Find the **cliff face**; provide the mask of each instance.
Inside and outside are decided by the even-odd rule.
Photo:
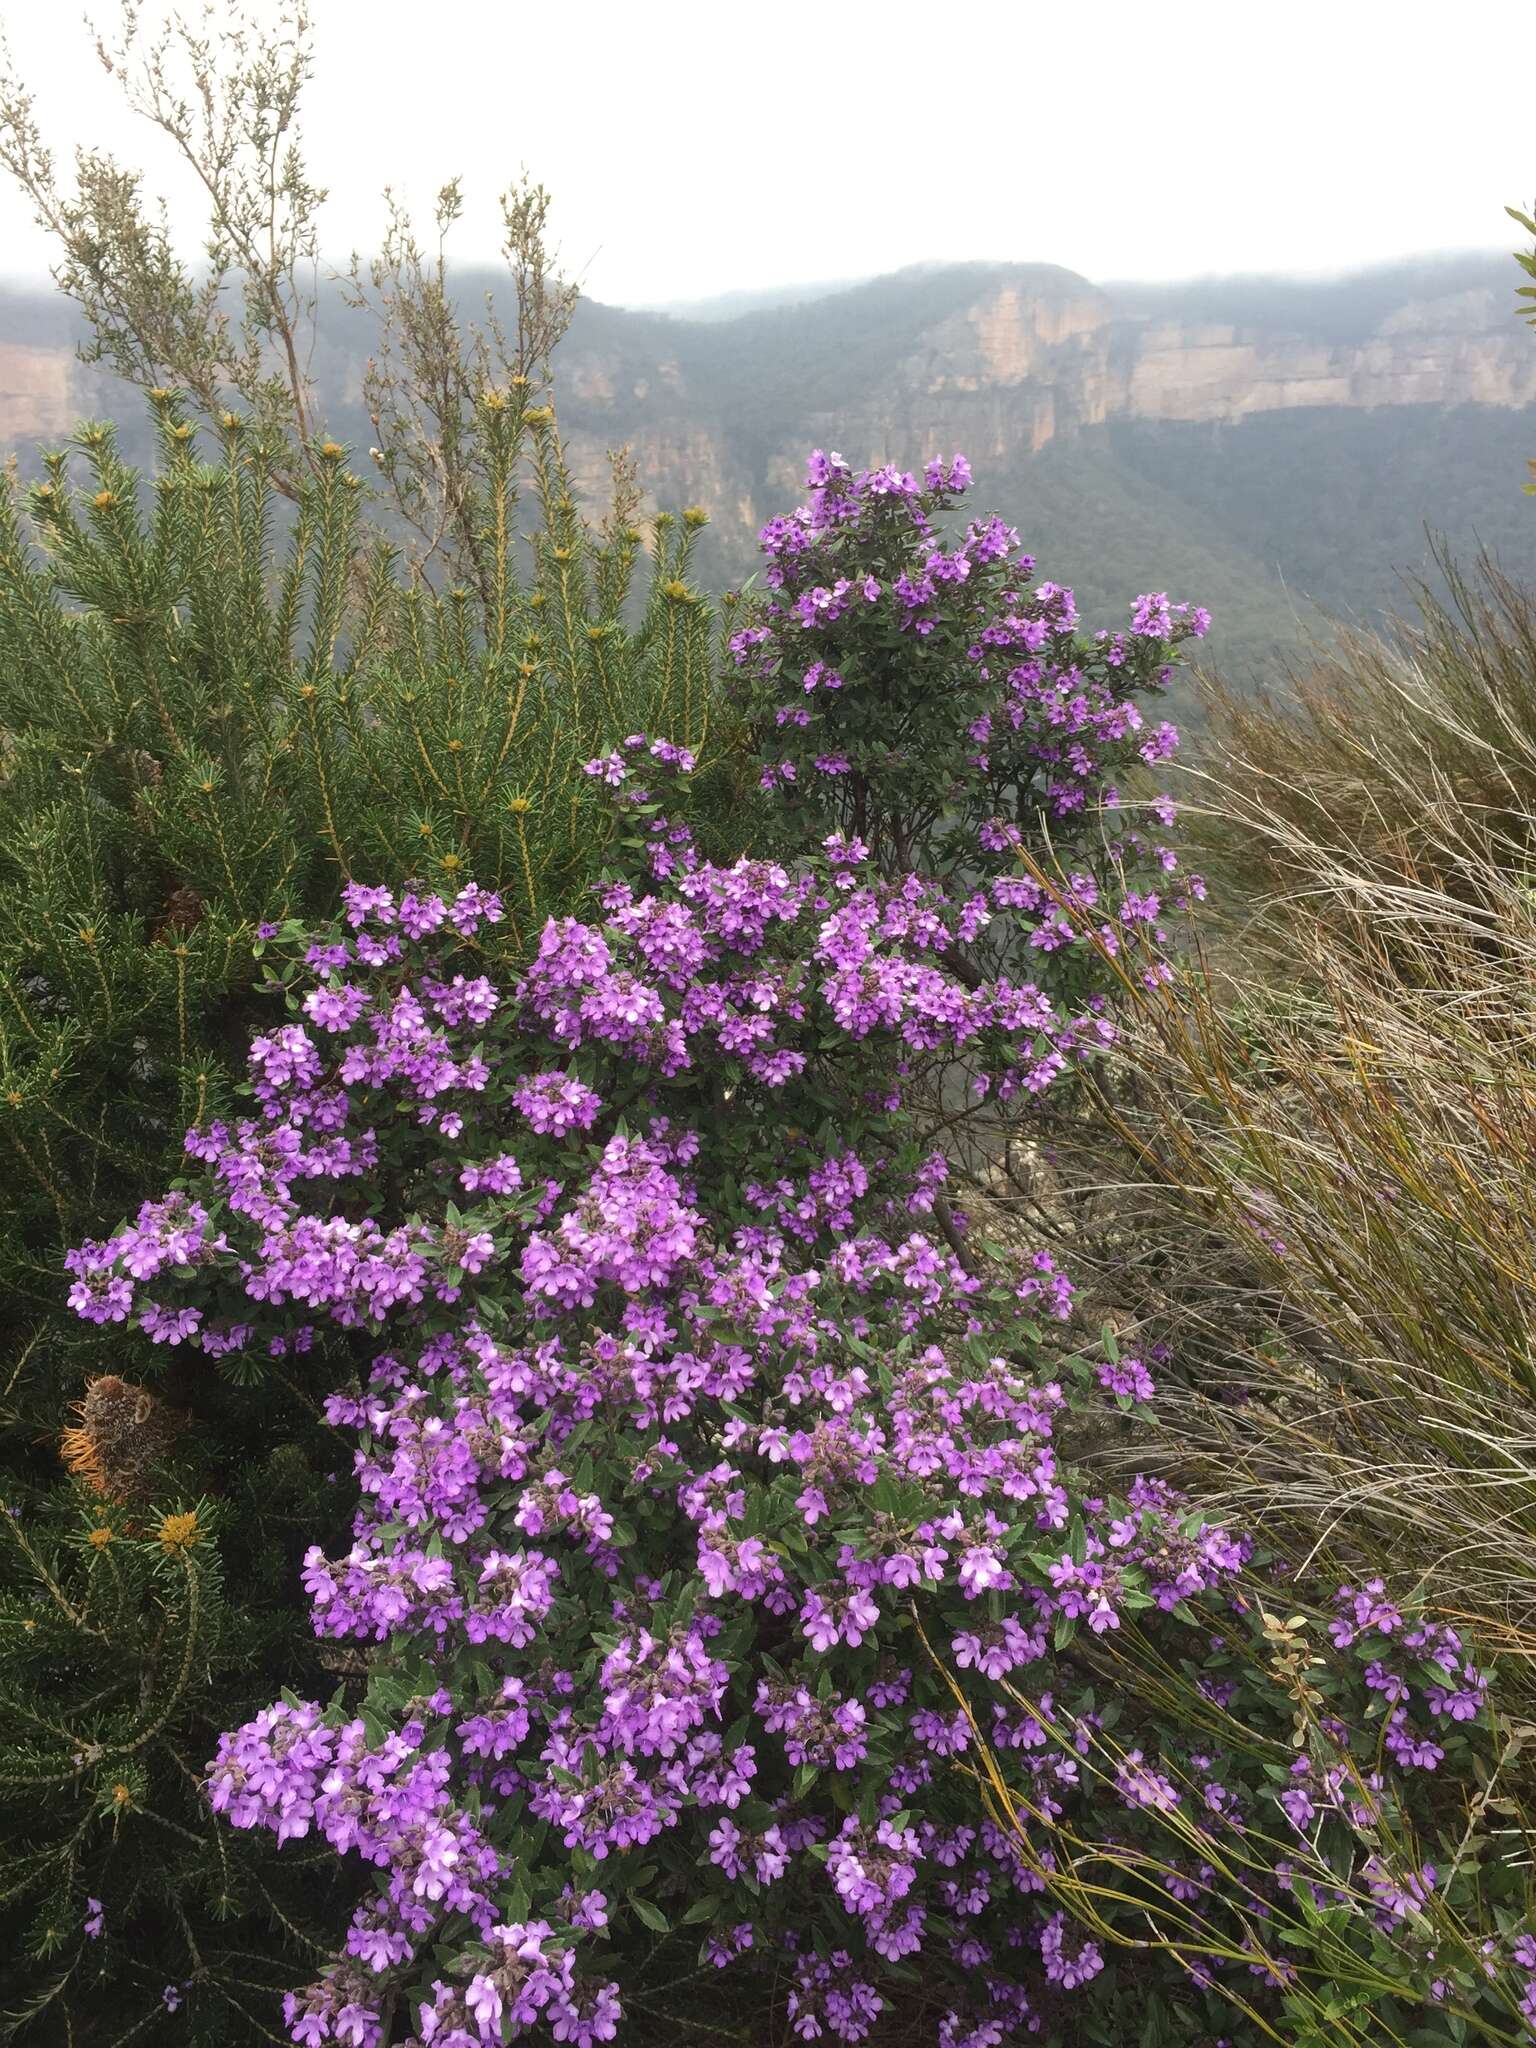
[[[1046,400],[1053,424],[1036,445],[1056,432],[1121,417],[1191,421],[1237,420],[1249,414],[1303,407],[1481,403],[1515,407],[1536,401],[1536,357],[1526,333],[1510,316],[1509,295],[1489,287],[1406,301],[1358,341],[1322,343],[1299,333],[1247,331],[1233,323],[1183,323],[1135,316],[1100,292],[1055,305],[1039,303],[1005,286],[937,332],[931,365],[914,365],[913,385],[935,395],[954,390],[1017,389],[1038,411]]]
[[[960,447],[979,469],[1012,473],[1052,443],[1121,422],[1224,423],[1306,409],[1473,405],[1517,409],[1536,403],[1536,345],[1512,313],[1512,288],[1493,262],[1483,281],[1468,282],[1465,269],[1405,278],[1399,290],[1377,280],[1363,306],[1334,294],[1321,309],[1302,284],[1272,291],[1261,307],[1212,318],[1196,291],[1190,317],[1180,316],[1174,287],[1153,295],[1104,291],[1062,270],[990,271],[933,318],[912,320],[897,302],[861,306],[859,291],[710,329],[651,321],[645,339],[610,320],[601,338],[577,329],[565,347],[563,407],[579,472],[596,481],[605,447],[620,439],[633,448],[655,502],[701,502],[721,524],[720,542],[734,558],[754,526],[797,493],[807,447],[831,443],[855,460],[914,460]],[[882,318],[891,328],[883,349],[876,331]],[[846,375],[836,360],[846,336]]]
[[[33,438],[52,437],[68,432],[78,415],[76,361],[71,350],[55,347],[0,340],[0,444],[11,447]]]

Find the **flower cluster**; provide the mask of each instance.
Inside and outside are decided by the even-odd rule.
[[[763,528],[768,599],[730,641],[763,741],[762,783],[788,804],[791,831],[839,829],[866,846],[887,873],[915,865],[969,881],[962,926],[968,939],[1018,937],[1045,955],[1076,949],[1090,927],[1109,946],[1204,893],[1198,877],[1182,877],[1175,849],[1116,817],[1125,781],[1169,759],[1179,741],[1171,723],[1150,724],[1136,699],[1166,687],[1176,646],[1206,632],[1208,613],[1158,594],[1135,599],[1128,630],[1084,635],[1071,589],[1040,580],[1016,533],[995,516],[959,525],[954,508],[972,480],[965,458],[929,463],[921,479],[890,466],[856,472],[838,454],[812,455],[804,504]],[[1041,850],[1045,832],[1067,872],[1050,890],[1017,866],[1020,849]],[[1158,796],[1145,805],[1154,827],[1172,820],[1171,800]]]
[[[608,2038],[624,1995],[601,1952],[629,1920],[632,1870],[647,1855],[674,1874],[662,1913],[692,1909],[699,1868],[715,1872],[704,1939],[720,1968],[772,1955],[785,1928],[827,1925],[830,1949],[806,1957],[795,2024],[856,2039],[879,2005],[882,1972],[916,1953],[956,1970],[952,2032],[966,2039],[1006,2000],[1017,2025],[1107,1971],[1102,1952],[1044,1913],[1031,1948],[1011,1945],[1046,1878],[1011,1832],[976,1820],[962,1761],[985,1742],[1018,1760],[1040,1813],[1122,1833],[1158,1823],[1193,1768],[1142,1748],[1105,1784],[1081,1767],[1100,1715],[1058,1659],[1075,1637],[1167,1625],[1196,1645],[1238,1584],[1249,1546],[1146,1479],[1117,1499],[1083,1491],[1057,1441],[1074,1393],[1041,1351],[1038,1270],[991,1267],[916,1228],[911,1193],[933,1175],[877,1081],[940,1032],[1008,1071],[1026,1058],[1008,1027],[1022,992],[948,976],[946,905],[838,867],[716,869],[697,861],[668,890],[695,965],[685,980],[651,964],[645,898],[609,888],[607,921],[552,923],[516,987],[465,1006],[476,921],[446,916],[412,942],[387,898],[319,945],[298,941],[289,996],[304,1019],[317,986],[362,990],[348,1023],[270,1032],[251,1051],[256,1117],[191,1134],[197,1196],[159,1204],[74,1262],[82,1314],[114,1288],[128,1318],[192,1317],[189,1346],[339,1353],[365,1366],[366,1385],[329,1397],[330,1422],[355,1434],[360,1511],[350,1551],[305,1566],[317,1631],[390,1649],[359,1715],[284,1703],[224,1738],[209,1777],[213,1803],[236,1824],[324,1840],[379,1870],[336,1967],[290,2005],[295,2040],[376,2042],[388,1999],[407,1988],[419,2040],[501,2041],[537,2020],[573,2042]],[[817,1103],[845,1104],[835,1151],[812,1135]],[[357,1190],[388,1187],[391,1213],[358,1214]],[[1031,1034],[1070,1030],[1031,996]],[[1458,1664],[1437,1710],[1464,1715]],[[848,993],[849,934],[867,977]],[[724,1047],[743,1019],[767,1028]]]

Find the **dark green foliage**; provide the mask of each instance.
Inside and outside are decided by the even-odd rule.
[[[165,1993],[180,2001],[175,2038],[209,2043],[260,2039],[274,1997],[327,1930],[326,1891],[302,1858],[279,1858],[218,1825],[202,1804],[197,1779],[226,1714],[260,1708],[269,1671],[333,1692],[341,1667],[308,1638],[291,1596],[299,1558],[317,1523],[345,1541],[340,1496],[328,1504],[316,1458],[326,1450],[303,1390],[274,1374],[264,1394],[271,1423],[266,1441],[252,1433],[252,1404],[216,1385],[184,1389],[198,1408],[161,1474],[166,1506],[127,1507],[56,1493],[6,1517],[0,1602],[0,1807],[6,1818],[0,1861],[0,1917],[6,1958],[0,2036],[40,2041],[156,2042],[171,2028]],[[101,1901],[103,1928],[94,1938],[86,1929],[87,1900]],[[219,1485],[216,1507],[194,1491],[199,1476]]]
[[[0,505],[0,699],[5,807],[0,849],[0,1104],[11,1173],[0,1214],[47,1218],[6,1272],[40,1306],[55,1300],[58,1249],[112,1211],[117,1189],[141,1186],[183,1124],[218,1098],[229,1054],[248,1030],[256,923],[329,905],[344,877],[481,882],[505,891],[514,946],[584,872],[596,823],[579,762],[631,729],[650,726],[700,743],[707,727],[712,624],[685,580],[694,523],[663,524],[642,624],[631,632],[623,613],[642,538],[629,521],[594,539],[572,502],[548,408],[508,421],[504,485],[485,513],[502,539],[486,550],[486,590],[433,596],[398,581],[387,549],[357,539],[358,487],[335,449],[278,537],[264,454],[233,424],[218,466],[196,462],[190,433],[169,400],[160,407],[165,463],[147,510],[105,427],[79,435],[89,479],[77,494],[62,455],[28,497],[40,547],[29,546],[14,499]],[[522,442],[532,451],[542,517],[528,587],[514,582],[517,517],[511,471]]]
[[[270,1010],[251,949],[262,919],[330,912],[344,877],[500,889],[507,904],[498,942],[516,957],[597,870],[607,828],[580,764],[634,730],[663,731],[701,751],[708,737],[715,625],[687,579],[701,514],[657,521],[648,551],[622,464],[606,523],[589,528],[575,504],[553,411],[517,382],[478,397],[470,583],[434,594],[400,576],[388,545],[360,535],[360,488],[339,445],[319,444],[288,502],[273,492],[274,451],[232,414],[208,463],[174,394],[155,393],[157,475],[146,481],[120,461],[112,429],[91,425],[0,505],[0,1304],[9,1337],[0,1415],[0,2038],[90,2044],[163,2039],[165,1985],[179,1986],[178,2040],[272,2039],[273,1989],[309,1975],[331,1880],[290,1850],[278,1889],[262,1846],[210,1825],[198,1780],[216,1737],[290,1685],[328,1694],[350,1674],[309,1637],[297,1578],[307,1543],[345,1544],[346,1487],[300,1356],[232,1370],[136,1347],[144,1432],[127,1478],[81,1394],[122,1365],[113,1330],[89,1331],[65,1307],[64,1249],[107,1230],[179,1171],[186,1124],[240,1108],[237,1059]],[[105,1934],[85,1935],[86,1898],[103,1901]]]

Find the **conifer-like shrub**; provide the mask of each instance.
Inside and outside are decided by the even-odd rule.
[[[627,609],[642,546],[632,496],[621,490],[609,527],[593,531],[577,511],[550,407],[493,390],[482,397],[491,476],[481,530],[480,578],[438,596],[398,575],[388,548],[359,538],[359,486],[340,447],[326,443],[292,516],[279,520],[267,450],[230,414],[218,462],[203,463],[173,394],[158,394],[162,468],[149,486],[118,462],[110,429],[88,425],[77,438],[87,473],[76,488],[67,456],[47,458],[47,480],[0,507],[0,717],[6,804],[0,901],[0,1076],[7,1151],[7,1279],[42,1302],[50,1298],[51,1270],[27,1256],[37,1230],[56,1243],[176,1142],[180,1126],[217,1100],[225,1059],[239,1049],[252,982],[250,943],[262,920],[331,907],[349,874],[481,883],[501,890],[511,945],[525,945],[551,907],[584,878],[593,834],[604,829],[579,763],[646,719],[665,721],[685,744],[700,745],[710,720],[711,615],[685,580],[698,518],[661,522],[642,618]]]
[[[262,1874],[242,1844],[211,1828],[198,1774],[215,1734],[289,1684],[330,1685],[348,1662],[310,1632],[296,1573],[320,1526],[341,1533],[347,1509],[315,1388],[293,1360],[239,1356],[192,1372],[170,1344],[127,1364],[115,1334],[87,1332],[63,1305],[64,1250],[109,1228],[180,1164],[182,1131],[229,1106],[248,1037],[269,1009],[252,949],[275,920],[332,914],[349,875],[496,889],[504,913],[486,945],[520,962],[542,926],[595,872],[611,819],[581,764],[640,724],[661,722],[702,748],[711,720],[713,622],[687,578],[699,514],[658,521],[648,549],[626,472],[601,528],[578,511],[545,390],[516,382],[481,393],[475,578],[435,595],[359,532],[360,489],[340,446],[320,444],[288,501],[272,491],[272,453],[256,429],[230,413],[209,462],[175,394],[155,394],[159,473],[144,479],[123,466],[108,428],[91,426],[0,508],[0,1289],[11,1344],[1,1392],[0,1948],[16,1961],[0,2010],[41,2039],[159,2038],[165,1985],[200,1981],[199,2039],[263,2038],[252,2011],[299,1973],[328,1924],[314,1868]],[[99,1898],[116,1963],[79,1935],[83,1896]],[[191,1514],[198,1537],[166,1549],[157,1531]]]

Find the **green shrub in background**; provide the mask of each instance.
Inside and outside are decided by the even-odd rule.
[[[272,445],[232,413],[209,463],[175,393],[154,394],[162,463],[148,484],[118,461],[110,428],[90,425],[0,512],[0,1290],[11,1359],[0,1381],[0,1836],[0,2024],[43,2042],[158,2040],[175,1987],[195,1976],[223,1993],[218,2041],[269,2038],[251,2003],[311,1970],[326,1886],[290,1856],[280,1876],[209,1820],[197,1778],[217,1735],[289,1683],[333,1690],[347,1662],[319,1654],[298,1599],[298,1555],[322,1527],[344,1542],[333,1458],[299,1360],[189,1370],[174,1350],[150,1386],[122,1379],[110,1331],[84,1343],[64,1306],[63,1248],[106,1228],[179,1167],[186,1124],[240,1106],[230,1087],[242,1045],[268,1012],[252,947],[264,920],[329,911],[344,878],[476,882],[504,896],[497,946],[516,957],[597,870],[609,826],[581,764],[634,729],[664,730],[702,753],[710,736],[713,618],[686,580],[700,514],[658,520],[647,550],[622,463],[608,520],[593,530],[576,507],[552,409],[530,380],[476,395],[482,482],[467,580],[435,593],[360,529],[361,489],[340,447],[322,443],[286,501],[274,490]],[[98,1982],[88,1923],[108,1919],[130,1975]]]
[[[75,492],[63,455],[29,496],[37,546],[27,544],[15,500],[0,508],[0,702],[5,810],[0,836],[0,1097],[10,1169],[0,1214],[47,1220],[24,1243],[65,1244],[207,1105],[248,1017],[257,923],[330,903],[347,876],[479,881],[504,893],[508,942],[517,949],[590,868],[602,820],[579,767],[599,746],[638,728],[662,730],[701,750],[710,715],[711,615],[685,581],[698,514],[660,523],[643,618],[632,629],[623,616],[642,542],[621,494],[618,525],[589,533],[573,502],[550,409],[486,394],[500,473],[484,562],[486,597],[455,585],[440,596],[399,579],[387,547],[359,544],[357,482],[331,443],[279,539],[265,454],[232,417],[219,464],[202,465],[173,397],[159,404],[165,464],[147,511],[104,426],[80,433],[89,479]],[[517,461],[531,455],[539,496],[530,577],[515,577]],[[6,1272],[41,1305],[54,1294],[54,1255],[39,1268],[19,1243]]]

